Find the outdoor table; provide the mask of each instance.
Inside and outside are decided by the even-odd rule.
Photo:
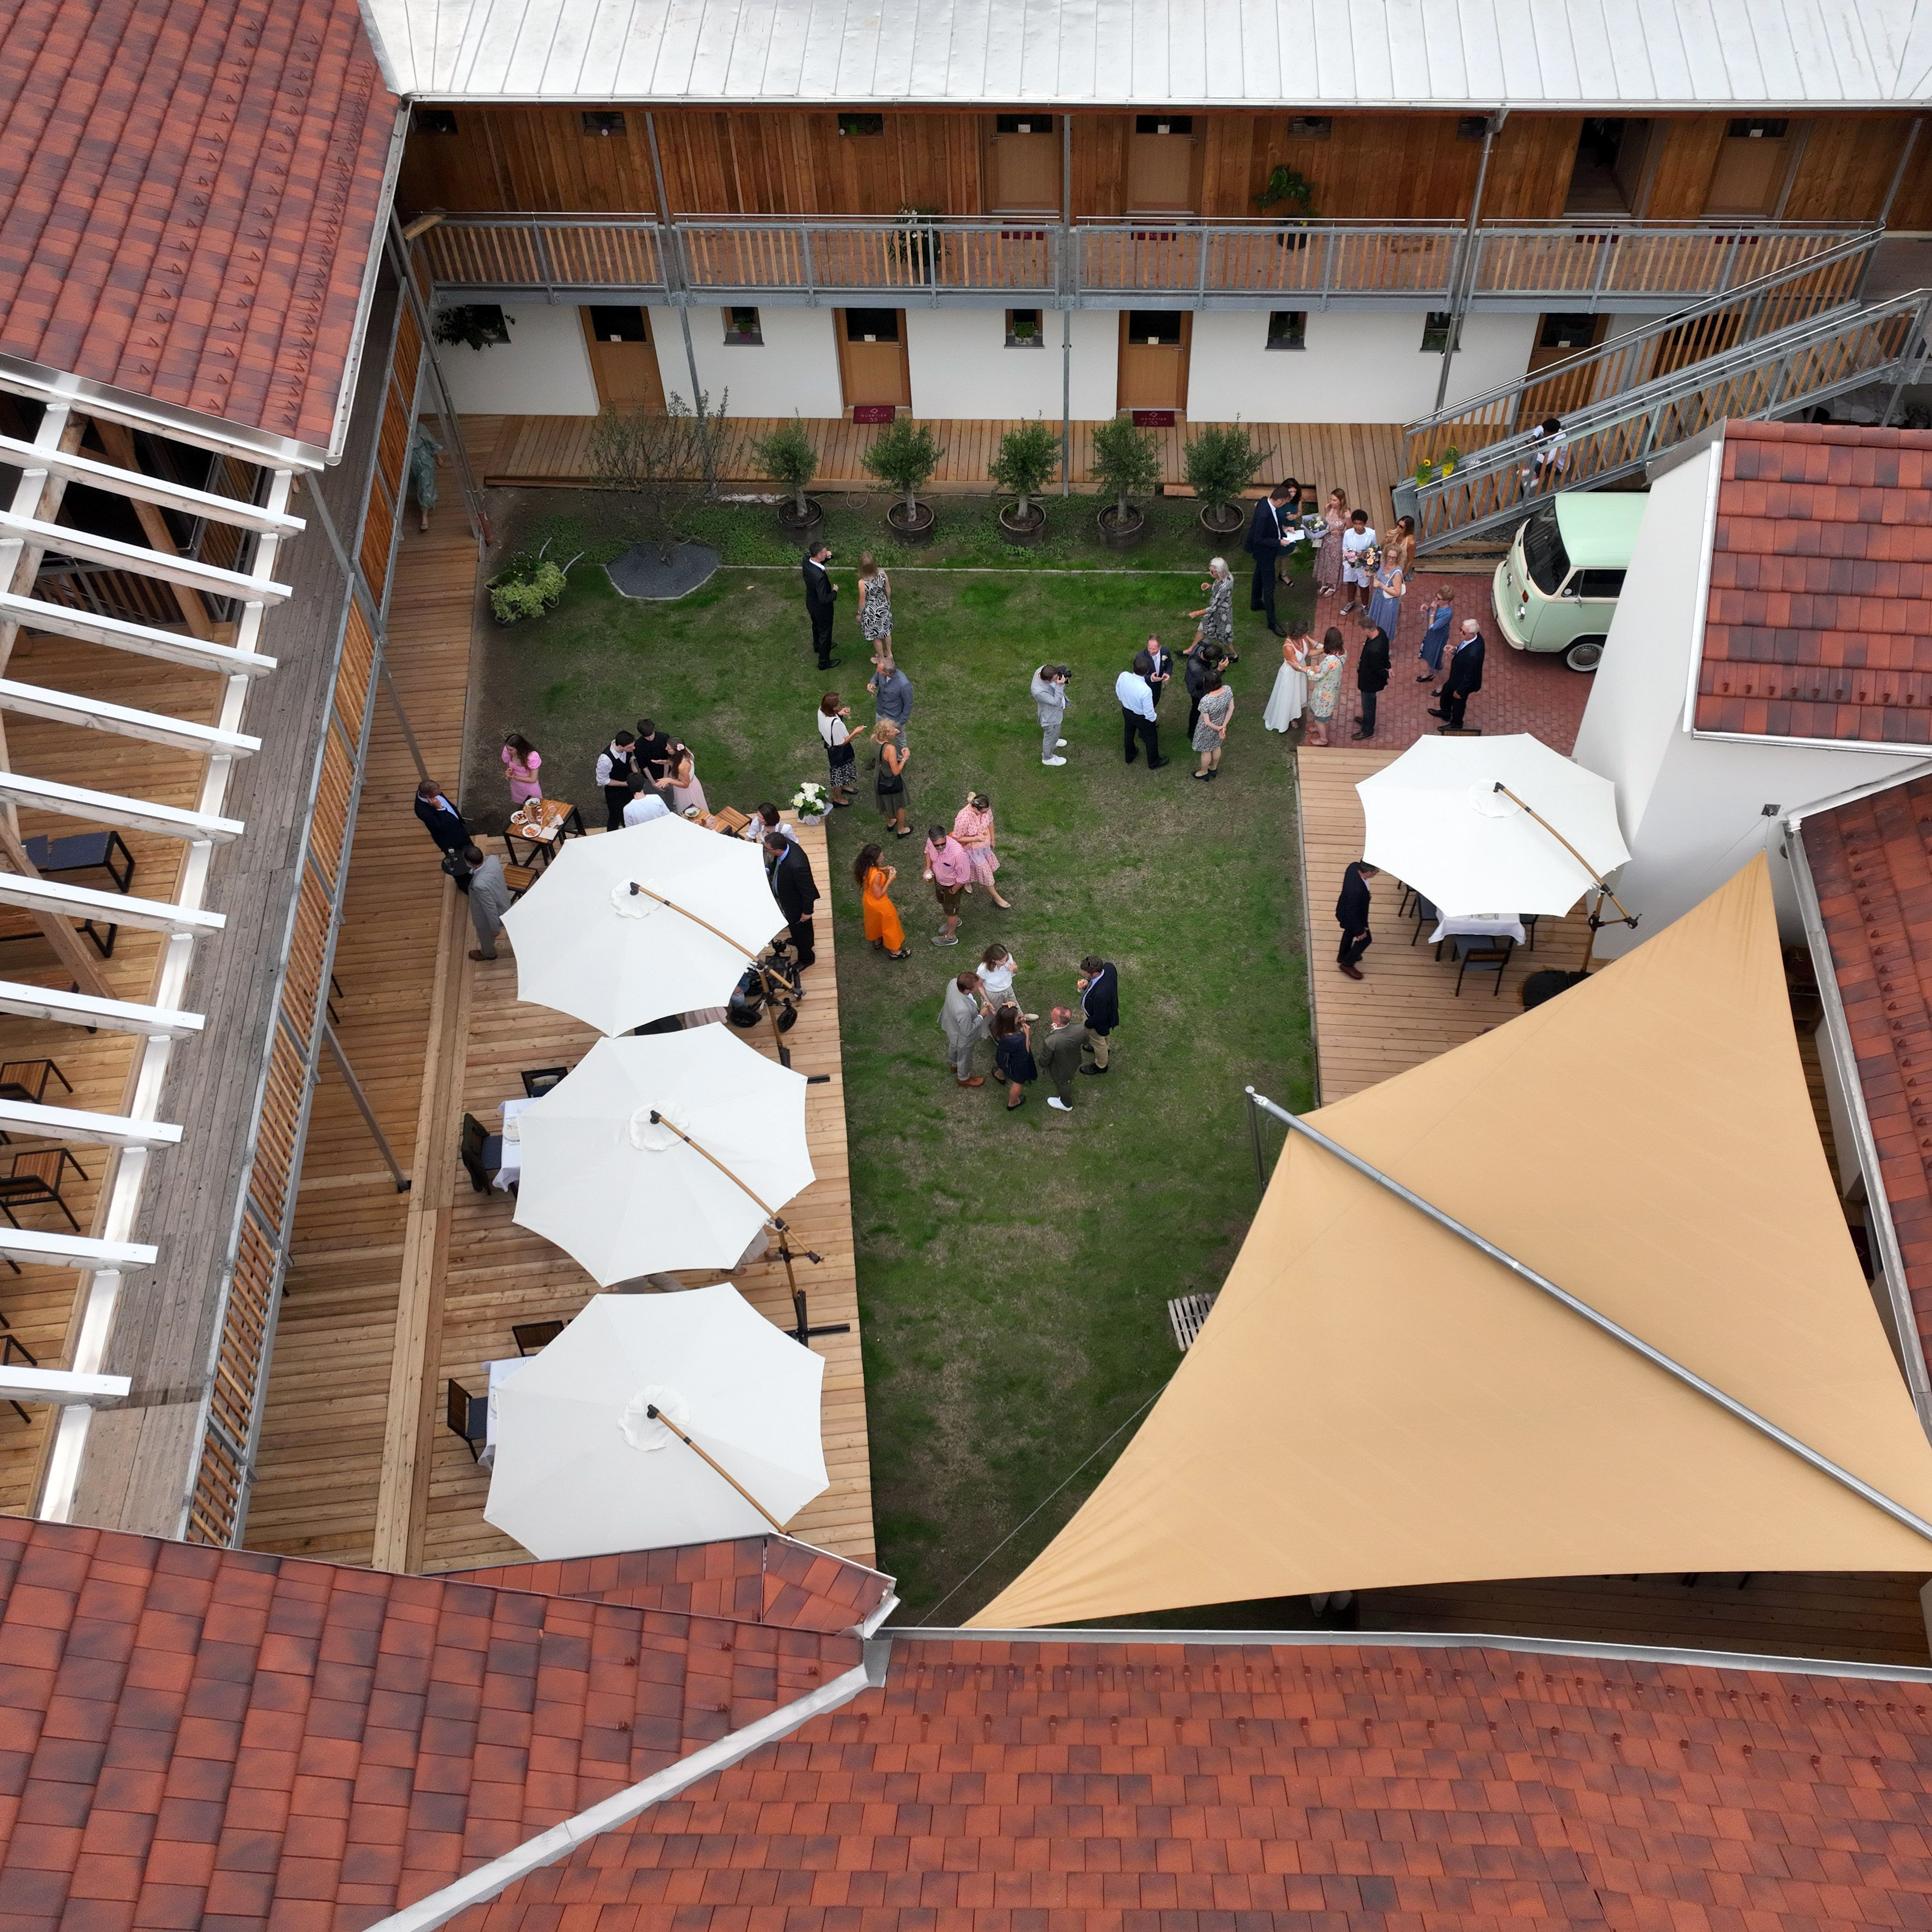
[[[497,1390],[502,1380],[530,1358],[519,1355],[486,1361],[482,1365],[488,1376],[488,1394],[486,1408],[486,1434],[484,1444],[477,1458],[478,1466],[487,1469],[493,1468],[497,1430]]]
[[[511,817],[505,829],[505,841],[513,863],[536,865],[540,859],[546,864],[563,837],[585,835],[586,829],[579,810],[573,803],[558,800],[542,799],[530,801]],[[531,848],[527,859],[518,856],[515,842],[520,839]]]
[[[1438,944],[1449,938],[1488,938],[1508,937],[1520,946],[1527,943],[1527,932],[1518,916],[1489,914],[1443,916],[1429,938],[1431,944]]]
[[[519,1096],[504,1102],[500,1110],[504,1128],[500,1167],[493,1184],[496,1190],[507,1192],[520,1180],[521,1141],[509,1132],[510,1124],[524,1109],[535,1103],[533,1096]]]

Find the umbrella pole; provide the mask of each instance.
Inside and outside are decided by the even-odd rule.
[[[776,1532],[783,1534],[783,1526],[769,1510],[712,1456],[682,1431],[654,1405],[646,1405],[647,1417],[658,1420],[705,1462],[762,1516]]]
[[[757,968],[760,956],[707,921],[676,903],[632,880],[629,884],[632,895],[649,897],[658,904],[674,910],[743,954]],[[771,1001],[771,975],[768,969],[760,969],[776,1050],[781,1065],[789,1068],[791,1059],[780,1035],[776,1010]]]
[[[1553,837],[1583,868],[1599,892],[1598,914],[1605,896],[1616,906],[1622,922],[1634,929],[1638,917],[1628,914],[1604,879],[1599,877],[1584,856],[1552,826],[1500,781],[1494,782],[1494,790],[1508,798]]]

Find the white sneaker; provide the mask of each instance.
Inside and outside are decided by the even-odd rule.
[[[1057,1096],[1049,1096],[1048,1102],[1049,1108],[1059,1111],[1070,1112],[1073,1110],[1070,1104],[1063,1102]]]
[[[1057,748],[1064,748],[1067,746],[1069,741],[1063,738],[1057,740],[1056,744]]]
[[[1049,767],[1064,766],[1068,762],[1064,758],[1056,755],[1053,757],[1046,758],[1042,760],[1042,765]]]

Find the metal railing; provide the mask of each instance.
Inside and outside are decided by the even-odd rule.
[[[1586,405],[1602,403],[1647,382],[1856,300],[1858,290],[1882,231],[1870,229],[1797,264],[1780,267],[1749,281],[1406,425],[1403,470],[1412,473],[1423,459],[1433,462],[1451,444],[1466,453],[1511,435],[1552,415],[1563,417]]]
[[[448,291],[542,290],[552,298],[620,292],[832,303],[865,295],[937,304],[1004,296],[1102,306],[1140,296],[1174,306],[1325,306],[1336,299],[1446,308],[1460,285],[1478,309],[1561,302],[1576,309],[1673,308],[1802,266],[1873,230],[1846,224],[1514,223],[1467,230],[1453,222],[1200,222],[1186,218],[1078,222],[914,217],[830,218],[694,215],[664,226],[646,218],[458,213],[447,216],[422,238],[434,281]]]
[[[1774,418],[1818,405],[1841,393],[1882,382],[1892,384],[1892,406],[1903,385],[1924,378],[1928,358],[1928,331],[1932,326],[1932,290],[1921,290],[1882,303],[1815,318],[1730,350],[1568,416],[1563,489],[1595,488],[1640,474],[1652,459],[1725,418]],[[1398,506],[1416,515],[1418,549],[1426,551],[1519,522],[1541,501],[1532,461],[1535,439],[1524,434],[1483,448],[1444,479],[1400,488]]]

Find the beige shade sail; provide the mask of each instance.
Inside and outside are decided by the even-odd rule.
[[[1932,1570],[1932,1543],[1544,1294],[1318,1147],[1291,1136],[1215,1311],[1149,1417],[1076,1517],[1020,1577],[970,1621],[980,1627],[1024,1627],[1304,1592],[1549,1575],[1731,1570]],[[1310,1117],[1327,1136],[1920,1516],[1932,1518],[1932,1460],[1855,1256],[1809,1102],[1786,988],[1766,863],[1762,855],[1696,910],[1587,982],[1468,1043]]]

